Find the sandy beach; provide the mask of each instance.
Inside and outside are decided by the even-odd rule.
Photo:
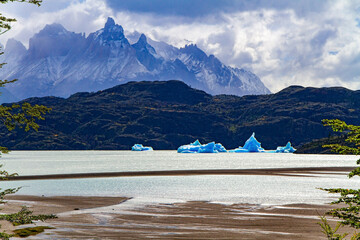
[[[37,224],[54,227],[56,229],[48,230],[30,239],[169,239],[290,239],[325,239],[320,231],[318,216],[331,207],[327,205],[313,205],[299,204],[276,206],[266,206],[246,204],[236,204],[228,205],[205,202],[188,202],[169,204],[154,204],[120,209],[122,205],[133,200],[118,197],[76,197],[72,196],[60,197],[47,197],[14,195],[8,197],[9,201],[7,211],[19,209],[22,204],[29,207],[36,213],[56,213],[59,218],[48,220]]]
[[[139,203],[136,198],[114,197],[48,196],[11,195],[6,197],[8,203],[3,212],[13,212],[20,209],[22,205],[26,205],[37,214],[57,214],[58,218],[35,224],[55,227],[30,239],[164,239],[290,239],[325,239],[318,224],[320,215],[324,214],[332,206],[328,205],[292,204],[288,205],[255,205],[250,203],[238,204],[225,204],[197,201],[189,201],[169,203]],[[334,168],[272,169],[228,170],[165,171],[139,173],[147,175],[165,175],[222,174],[244,174],[280,175],[297,177],[312,173],[321,174],[335,173],[343,174],[350,168]],[[30,176],[34,179],[48,179],[54,178],[61,179],[62,175],[48,176]],[[101,173],[84,175],[80,177],[94,177],[105,176]],[[1,226],[9,231],[15,228],[8,225]],[[66,178],[79,176],[73,174],[62,177]],[[114,173],[120,175],[125,173]]]

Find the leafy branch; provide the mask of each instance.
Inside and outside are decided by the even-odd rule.
[[[14,104],[10,106],[2,105],[0,107],[0,120],[7,128],[10,131],[16,128],[24,128],[25,132],[31,129],[38,130],[39,126],[36,122],[36,120],[44,120],[43,116],[51,110],[51,109],[44,106],[37,105],[33,106],[26,102],[21,104]],[[47,219],[56,218],[54,214],[48,215],[33,215],[32,211],[25,207],[23,207],[19,212],[11,214],[1,214],[0,219],[9,221],[14,225],[27,224],[37,220],[45,221]],[[11,24],[17,20],[13,18],[9,18],[0,13],[0,35],[5,33],[11,29]],[[35,4],[35,5],[40,6],[43,0],[0,0],[0,4],[5,4],[11,2],[15,2]],[[19,191],[20,187],[16,188],[12,188],[4,190],[0,189],[0,203],[5,203],[4,197],[9,194],[13,194]],[[10,174],[4,170],[0,170],[0,180],[7,180],[8,177],[18,175],[16,174]],[[9,234],[3,231],[4,232],[0,232],[0,239],[11,239],[9,238],[15,235]],[[0,80],[0,87],[3,87],[7,84],[17,81],[17,79],[12,80]],[[6,153],[9,151],[4,147],[0,147],[0,153]],[[7,63],[0,63],[0,70],[5,64]],[[4,54],[3,53],[0,48],[0,55]]]
[[[0,35],[3,34],[11,29],[11,27],[10,23],[15,22],[16,22],[16,19],[12,18],[5,17],[5,16],[0,13]],[[37,5],[38,6],[40,6],[42,2],[42,0],[0,0],[1,5],[2,4],[5,4],[9,2],[25,2]]]
[[[34,222],[32,221],[44,221],[48,219],[52,219],[57,218],[57,216],[53,214],[47,215],[42,214],[38,215],[33,215],[33,211],[31,211],[25,206],[23,206],[21,210],[19,212],[11,214],[0,214],[0,220],[6,220],[10,222],[15,226],[26,224],[30,224]]]
[[[336,233],[341,226],[348,226],[352,228],[359,229],[360,227],[360,190],[339,188],[322,188],[320,189],[332,194],[340,194],[339,198],[335,201],[331,202],[331,204],[341,204],[341,207],[329,210],[326,214],[341,219],[333,230],[326,220],[325,216],[321,217],[320,216],[322,223],[319,223],[322,229],[322,232],[327,235],[327,238],[331,240],[343,239],[349,234],[347,233],[341,235]],[[324,147],[331,148],[335,152],[342,154],[351,154],[360,155],[360,126],[358,126],[347,124],[343,121],[336,119],[329,120],[324,118],[323,122],[324,126],[330,126],[333,131],[344,133],[346,136],[345,142],[350,145],[332,144],[322,146]],[[360,167],[357,167],[348,174],[349,178],[356,176],[360,176]],[[360,233],[355,232],[352,236],[350,240],[360,239]],[[356,161],[359,166],[360,164],[360,159]]]

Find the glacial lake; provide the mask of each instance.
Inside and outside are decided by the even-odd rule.
[[[140,202],[174,202],[194,200],[230,203],[275,204],[304,203],[327,203],[331,201],[331,196],[317,188],[335,187],[360,188],[360,179],[356,177],[349,180],[345,174],[324,174],[306,175],[298,177],[259,175],[226,175],[129,177],[46,180],[16,181],[2,182],[1,188],[5,188],[23,186],[18,194],[54,196],[58,195],[77,196],[117,196],[132,197]],[[185,154],[179,154],[173,151],[136,152],[125,151],[14,151],[9,154],[3,155],[1,161],[8,172],[16,172],[20,175],[32,175],[74,173],[110,172],[133,171],[174,170],[215,169],[248,169],[281,168],[324,167],[356,166],[357,156],[329,155],[308,155],[286,154],[254,153]]]

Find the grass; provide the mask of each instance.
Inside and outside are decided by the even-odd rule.
[[[45,229],[54,229],[54,228],[46,226],[36,226],[38,227],[33,227],[25,228],[14,230],[14,237],[19,237],[24,238],[29,236],[36,235],[40,233],[44,232]]]

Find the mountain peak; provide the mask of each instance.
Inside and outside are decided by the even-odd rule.
[[[157,54],[154,48],[149,44],[148,44],[146,36],[142,33],[138,41],[134,44],[132,46],[136,51],[136,55],[141,64],[145,66],[149,71],[151,71],[160,66],[162,61]]]
[[[114,19],[110,17],[109,16],[105,25],[105,28],[109,28],[116,25]]]
[[[114,20],[110,17],[109,17],[104,27],[96,32],[89,35],[90,36],[100,42],[101,45],[115,46],[115,45],[123,47],[128,46],[130,45],[128,41],[124,35],[124,31],[121,25],[116,24]],[[116,44],[114,43],[117,42]]]
[[[18,51],[25,52],[26,50],[25,46],[19,41],[15,40],[14,38],[10,38],[10,40],[9,38],[6,44],[5,50],[8,52]]]
[[[52,23],[54,24],[48,24],[37,34],[40,35],[60,35],[68,32],[61,24],[57,23]]]
[[[191,54],[191,55],[195,56],[200,59],[206,59],[207,57],[206,53],[199,48],[198,48],[196,44],[188,44],[190,45],[186,45],[184,48],[180,48],[180,51],[187,54]]]
[[[120,82],[146,80],[163,80],[174,79],[181,80],[193,87],[204,90],[212,94],[230,94],[239,95],[269,93],[267,89],[256,75],[242,70],[235,70],[225,65],[213,55],[209,56],[195,44],[188,45],[180,49],[165,43],[153,41],[148,35],[136,33],[132,39],[135,44],[130,44],[124,33],[122,26],[118,25],[113,18],[109,17],[103,27],[97,31],[89,34],[87,38],[83,34],[67,31],[61,24],[50,24],[30,39],[28,51],[16,42],[9,42],[9,49],[20,49],[20,54],[10,54],[3,56],[10,60],[6,71],[1,71],[0,78],[17,78],[22,79],[10,91],[20,98],[49,95],[60,96],[67,96],[77,91],[95,91],[116,85]]]
[[[139,41],[137,42],[142,42],[147,43],[147,39],[145,35],[144,36],[143,32],[139,38]]]
[[[74,44],[83,39],[83,36],[67,30],[60,24],[56,23],[52,23],[54,24],[47,25],[38,33],[33,36],[29,41],[29,58],[37,59],[52,56],[65,56],[70,50]]]
[[[103,30],[104,30],[103,32],[113,33],[117,33],[121,35],[124,35],[124,31],[121,25],[116,24],[113,18],[109,17],[108,16],[107,22],[106,22],[104,27]]]
[[[147,51],[151,54],[155,56],[156,55],[157,55],[155,50],[147,41],[147,37],[143,34],[141,34],[138,41],[134,44],[132,45],[136,50],[141,51]]]
[[[138,40],[134,45],[133,43],[133,47],[135,47],[137,49],[143,49],[148,48],[146,47],[150,45],[148,44],[146,36],[143,34],[142,33]]]

